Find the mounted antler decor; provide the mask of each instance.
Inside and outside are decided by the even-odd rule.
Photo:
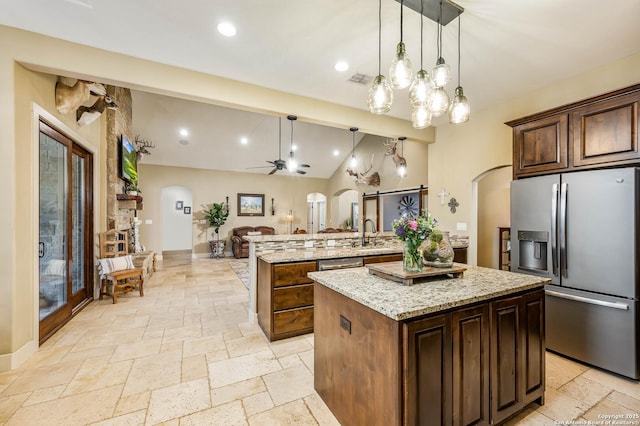
[[[406,159],[398,153],[397,145],[399,141],[405,142],[403,141],[407,138],[400,138],[396,139],[390,139],[386,142],[382,142],[387,148],[384,156],[391,156],[393,161],[401,177],[404,173],[406,171],[407,165]]]
[[[149,152],[147,148],[155,148],[155,146],[151,141],[143,140],[145,139],[140,139],[139,135],[136,135],[134,141],[137,147],[137,160],[140,161],[143,159],[144,155],[150,155],[150,150]]]
[[[371,165],[366,171],[362,172],[357,172],[349,168],[346,169],[346,173],[353,177],[354,181],[357,183],[365,184],[376,187],[380,185],[380,177],[378,172],[375,172],[368,176],[366,176],[371,170],[373,166],[373,162],[374,154],[372,154]]]

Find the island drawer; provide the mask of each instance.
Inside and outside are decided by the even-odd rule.
[[[300,308],[277,312],[273,313],[273,330],[275,335],[289,333],[293,336],[294,335],[302,334],[301,331],[306,330],[312,331],[314,323],[313,307],[308,307]]]
[[[273,309],[277,311],[280,310],[301,307],[313,305],[313,298],[314,284],[308,284],[306,285],[301,285],[278,288],[274,290],[273,297]]]
[[[286,264],[273,265],[273,286],[276,287],[300,284],[310,284],[314,281],[306,276],[308,272],[313,272],[317,270],[315,261],[310,262],[305,262]]]

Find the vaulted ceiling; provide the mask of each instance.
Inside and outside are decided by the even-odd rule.
[[[378,67],[378,3],[373,0],[236,1],[218,0],[185,0],[181,2],[150,0],[24,0],[0,2],[0,23],[112,51],[364,110],[369,86],[349,81],[355,75],[376,76]],[[471,113],[624,57],[640,52],[640,0],[462,0],[455,2],[465,9],[461,19],[461,81],[473,109]],[[134,93],[134,128],[142,137],[153,140],[157,147],[146,161],[150,163],[172,161],[178,165],[266,173],[269,169],[246,169],[277,158],[278,118],[142,93]],[[328,177],[351,152],[351,135],[347,128],[333,129],[296,121],[294,127],[299,159],[312,165],[308,176]],[[400,35],[400,4],[393,0],[382,0],[382,73],[386,75]],[[404,20],[404,40],[415,69],[420,65],[420,15],[405,7]],[[443,58],[457,71],[457,20],[443,28]],[[424,68],[430,70],[436,59],[436,24],[424,19]],[[406,89],[396,91],[391,116],[411,120]],[[236,37],[224,37],[215,30],[218,23],[228,19],[238,28]],[[283,119],[282,155],[287,156],[290,139],[290,123]],[[192,128],[188,146],[180,145],[177,128]],[[334,63],[343,60],[350,68],[342,73],[334,70]],[[457,84],[455,79],[447,86],[450,93]],[[209,150],[200,155],[196,149],[205,147]],[[245,146],[239,142],[242,137],[249,139]]]

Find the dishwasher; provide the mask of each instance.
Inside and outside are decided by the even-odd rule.
[[[364,266],[364,261],[363,257],[351,257],[347,258],[343,258],[320,260],[318,262],[318,271],[323,271],[341,269],[351,268],[355,268]]]

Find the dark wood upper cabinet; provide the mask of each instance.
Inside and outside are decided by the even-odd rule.
[[[574,155],[573,162],[575,167],[596,165],[605,163],[637,161],[639,157],[638,148],[638,105],[640,98],[639,94],[635,93],[598,103],[575,111],[571,114],[571,137]]]
[[[542,119],[514,127],[513,133],[514,143],[513,157],[514,173],[519,176],[531,174],[539,174],[550,171],[557,171],[568,167],[568,121],[567,114]]]
[[[531,176],[601,167],[608,167],[631,164],[640,162],[640,153],[638,149],[638,105],[640,101],[640,84],[632,86],[505,123],[513,128],[513,171],[514,179]]]

